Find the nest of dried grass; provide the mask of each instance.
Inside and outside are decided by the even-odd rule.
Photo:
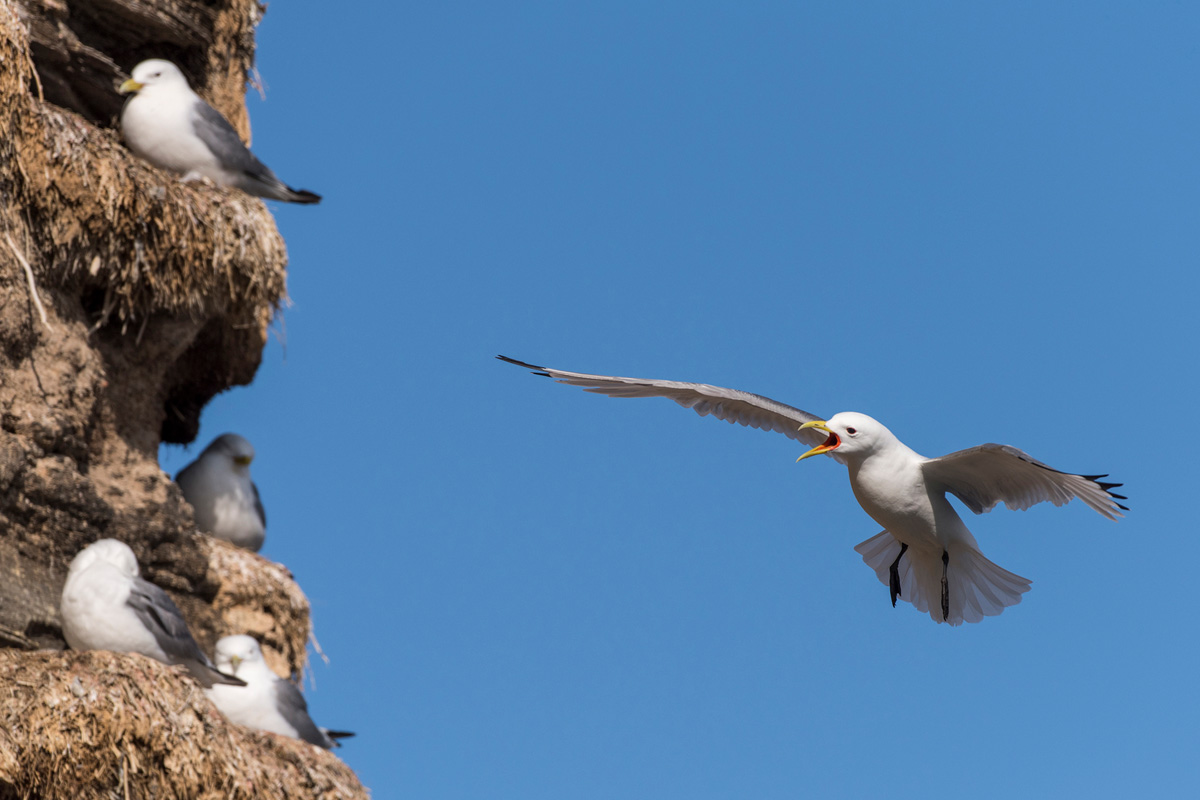
[[[301,674],[306,663],[308,642],[312,637],[309,602],[287,568],[253,553],[212,537],[203,537],[208,550],[209,564],[209,581],[218,583],[218,589],[210,607],[220,620],[219,627],[229,634],[250,634],[260,641],[268,664],[276,673],[284,677]]]
[[[262,202],[241,192],[187,184],[141,161],[118,143],[114,131],[95,129],[71,113],[49,106],[33,105],[19,132],[15,168],[21,176],[20,193],[30,216],[30,230],[41,259],[31,262],[39,279],[64,286],[76,282],[102,293],[99,323],[113,316],[122,323],[157,312],[203,316],[240,309],[273,309],[286,292],[286,250],[272,218]]]
[[[103,652],[27,653],[0,649],[0,800],[36,797],[69,797],[81,800],[142,797],[224,799],[268,797],[293,798],[365,798],[369,796],[350,770],[333,754],[299,740],[245,729],[228,723],[203,694],[198,684],[180,671],[139,655]]]
[[[28,87],[37,85],[26,32],[13,7],[7,4],[0,8],[0,113],[6,118],[7,163],[0,167],[0,198],[8,217],[4,230],[19,229],[14,242],[31,265],[39,285],[81,289],[85,308],[99,325],[113,318],[124,325],[158,312],[203,317],[215,314],[245,315],[262,325],[286,296],[286,248],[263,202],[238,191],[180,183],[177,177],[145,164],[120,144],[115,130],[97,128],[75,113],[52,105],[31,94]]]

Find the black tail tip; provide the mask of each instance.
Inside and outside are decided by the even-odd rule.
[[[356,736],[355,732],[339,731],[325,729],[324,732],[335,747],[342,747],[340,739],[350,738]]]
[[[322,200],[322,196],[306,190],[297,190],[288,188],[292,196],[287,201],[299,204],[317,204]]]

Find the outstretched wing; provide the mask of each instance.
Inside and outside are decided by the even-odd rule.
[[[503,356],[496,356],[500,360],[533,370],[537,374],[553,378],[562,383],[581,387],[587,391],[620,398],[665,397],[703,416],[711,415],[727,422],[779,433],[810,446],[818,445],[826,441],[826,434],[812,429],[798,430],[803,423],[821,419],[812,414],[762,396],[738,390],[702,384],[653,379],[643,379],[569,372],[530,364]],[[840,461],[835,452],[827,454]]]
[[[1060,507],[1076,497],[1105,517],[1115,520],[1123,516],[1120,512],[1129,510],[1116,501],[1127,499],[1111,491],[1122,484],[1101,482],[1106,475],[1077,475],[1056,470],[1012,446],[989,443],[928,460],[923,465],[924,476],[931,484],[942,490],[951,492],[977,514],[989,511],[1002,501],[1011,509],[1023,510],[1046,500]]]

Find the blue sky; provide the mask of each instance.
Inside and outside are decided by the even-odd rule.
[[[257,40],[267,100],[250,99],[255,151],[289,183],[325,194],[320,207],[274,207],[289,248],[291,301],[254,384],[217,398],[192,449],[163,448],[163,467],[172,474],[214,436],[232,429],[257,446],[254,474],[271,517],[264,554],[289,566],[312,601],[317,635],[328,657],[307,693],[317,722],[360,733],[339,753],[378,797],[471,798],[1119,797],[1192,795],[1199,789],[1194,516],[1197,252],[1199,8],[1187,3],[359,3],[347,14],[321,2],[271,4]],[[1022,603],[998,617],[951,630],[889,597],[852,548],[879,530],[852,500],[844,468],[826,458],[794,463],[802,448],[784,437],[702,419],[664,400],[611,400],[552,383],[492,359],[498,353],[569,370],[706,382],[758,392],[823,416],[851,409],[875,415],[916,451],[933,456],[987,441],[1010,443],[1063,470],[1109,473],[1125,483],[1132,514],[1116,525],[1079,504],[965,516],[989,559],[1035,582]]]

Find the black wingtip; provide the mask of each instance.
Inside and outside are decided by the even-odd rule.
[[[329,738],[334,739],[350,738],[356,736],[356,733],[352,732],[344,731],[330,730],[326,729],[325,732]]]
[[[495,358],[502,361],[529,369],[536,375],[547,377],[552,377],[544,368],[502,355],[497,355]]]
[[[299,204],[316,204],[321,201],[322,196],[307,190],[299,190],[288,188],[291,195],[287,201]]]
[[[1127,500],[1127,497],[1116,493],[1110,490],[1123,486],[1123,483],[1104,482],[1098,479],[1108,477],[1107,473],[1100,475],[1086,475],[1082,477],[1093,482],[1112,499]],[[1119,503],[1114,503],[1118,507],[1124,510],[1130,510]]]

